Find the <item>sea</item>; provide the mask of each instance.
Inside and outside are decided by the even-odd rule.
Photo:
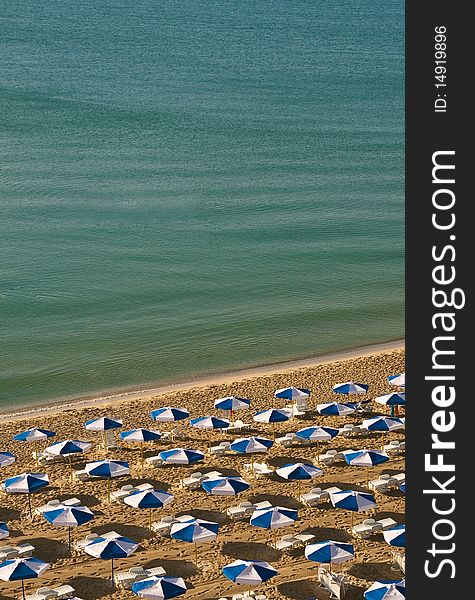
[[[404,1],[360,0],[27,0],[1,3],[0,28],[0,410],[157,385],[401,338],[404,334]]]

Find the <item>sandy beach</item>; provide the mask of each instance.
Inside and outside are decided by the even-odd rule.
[[[194,565],[193,545],[152,534],[148,528],[149,511],[132,508],[120,502],[108,503],[106,481],[70,482],[68,464],[57,463],[37,468],[31,455],[35,445],[12,441],[14,435],[30,427],[40,427],[57,432],[53,442],[70,438],[93,442],[93,449],[74,464],[75,468],[82,468],[85,462],[104,458],[100,435],[87,430],[83,426],[87,420],[106,415],[123,419],[124,429],[141,427],[166,431],[172,427],[152,422],[149,411],[160,406],[184,406],[193,417],[218,414],[212,404],[217,398],[234,395],[252,399],[251,409],[235,416],[252,425],[251,434],[272,435],[270,426],[253,422],[252,417],[256,412],[272,406],[283,407],[286,401],[273,399],[275,389],[291,385],[312,389],[309,407],[336,399],[331,389],[334,384],[352,380],[369,384],[367,400],[394,390],[387,382],[387,375],[405,371],[403,341],[386,344],[308,360],[269,366],[157,389],[83,400],[79,403],[69,403],[0,415],[0,450],[13,452],[17,457],[15,464],[1,469],[1,480],[26,471],[49,473],[50,486],[31,496],[34,507],[56,498],[77,497],[95,513],[95,519],[73,531],[74,539],[81,539],[90,532],[101,533],[114,530],[140,543],[139,549],[129,558],[116,561],[116,571],[125,570],[133,566],[163,566],[169,575],[184,577],[189,588],[184,598],[210,600],[244,591],[221,575],[222,567],[236,559],[265,560],[278,570],[278,575],[255,589],[264,592],[269,600],[329,598],[328,592],[316,585],[317,564],[306,559],[302,548],[283,553],[271,547],[272,535],[270,531],[251,526],[247,521],[232,523],[225,513],[226,498],[207,495],[203,490],[190,491],[179,487],[179,470],[175,467],[141,466],[139,446],[119,444],[119,448],[108,452],[108,458],[129,461],[132,475],[111,481],[113,491],[123,485],[148,482],[175,495],[174,503],[152,514],[155,521],[166,515],[190,515],[221,523],[216,542],[198,546],[198,569]],[[294,526],[277,530],[277,538],[290,533],[308,532],[316,535],[315,541],[331,539],[355,543],[355,560],[334,567],[348,578],[349,588],[345,598],[361,598],[364,590],[375,580],[403,578],[402,573],[391,569],[391,549],[379,533],[364,541],[349,535],[350,514],[324,503],[318,509],[304,506],[297,498],[297,484],[274,477],[251,479],[243,469],[250,457],[231,454],[220,457],[207,455],[204,463],[185,468],[185,472],[220,470],[224,475],[241,474],[251,485],[250,489],[227,503],[231,506],[245,500],[256,501],[269,500],[275,505],[298,509],[298,519]],[[53,565],[40,579],[26,581],[27,594],[40,587],[71,584],[78,597],[85,600],[134,598],[132,592],[111,588],[110,563],[81,554],[69,557],[67,546],[67,529],[50,526],[42,517],[27,518],[27,497],[0,493],[0,521],[6,521],[11,531],[10,539],[0,541],[0,546],[28,541],[35,546],[35,556]],[[366,470],[339,463],[324,469],[323,476],[312,482],[302,482],[302,492],[327,484],[359,490],[366,490]],[[270,451],[256,459],[276,468],[291,462],[316,462],[317,449],[296,444],[288,448],[275,444]],[[356,413],[347,417],[324,417],[317,414],[309,419],[293,419],[275,427],[278,435],[316,424],[342,428],[345,423],[359,423],[372,415]],[[180,447],[208,450],[209,433],[187,427],[183,439],[161,440],[147,447],[146,456],[152,456],[167,448]],[[404,494],[397,490],[376,495],[377,507],[375,518],[392,518],[398,523],[404,523]],[[349,438],[338,436],[327,445],[320,444],[321,453],[328,448],[339,450],[381,447],[379,431]],[[394,456],[388,463],[370,469],[371,480],[381,473],[404,472],[404,458]],[[0,599],[11,600],[21,597],[19,582],[0,583]],[[212,444],[242,436],[213,432]],[[404,438],[403,430],[386,435],[386,441]],[[371,403],[374,414],[390,413],[385,407]],[[354,523],[360,523],[367,515],[355,512]]]

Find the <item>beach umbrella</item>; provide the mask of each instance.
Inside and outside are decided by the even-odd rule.
[[[370,450],[361,450],[357,451],[347,451],[344,453],[344,457],[347,464],[351,466],[360,466],[368,468],[367,472],[366,485],[369,483],[369,468],[376,465],[385,463],[389,460],[389,456],[384,451]]]
[[[317,410],[321,415],[332,416],[345,416],[354,413],[356,410],[356,405],[352,403],[346,403],[331,402],[327,403],[322,403],[317,405]]]
[[[279,573],[269,563],[262,561],[255,561],[237,560],[223,567],[222,571],[225,577],[237,584],[241,584],[245,585],[254,586],[258,585],[270,579]]]
[[[370,510],[376,507],[376,502],[373,494],[364,492],[360,492],[353,490],[345,490],[329,494],[332,505],[336,508],[344,509],[351,512],[351,527],[353,527],[353,516],[354,512],[362,512]]]
[[[330,441],[339,434],[339,429],[327,427],[320,427],[316,426],[314,427],[309,427],[301,429],[296,432],[296,437],[303,440],[311,441],[316,442],[317,448],[317,462],[319,462],[319,445],[321,441],[329,442]]]
[[[265,410],[259,412],[254,416],[253,420],[257,422],[268,423],[272,424],[273,439],[275,440],[275,423],[284,422],[289,420],[292,416],[292,411],[288,409],[278,409],[273,408]]]
[[[240,454],[251,454],[251,469],[254,474],[253,454],[266,452],[273,446],[273,441],[262,437],[249,437],[247,438],[239,438],[235,440],[230,444],[229,449]]]
[[[77,440],[66,440],[64,441],[57,442],[47,447],[46,447],[45,451],[53,455],[60,455],[68,457],[69,461],[70,470],[70,474],[71,480],[73,476],[72,463],[72,458],[73,454],[77,454],[82,453],[88,451],[91,447],[91,443]]]
[[[49,479],[47,474],[29,473],[25,473],[9,478],[3,483],[3,488],[6,493],[18,493],[27,494],[30,519],[32,516],[32,511],[30,494],[33,492],[49,485]]]
[[[91,556],[105,560],[111,560],[111,576],[113,586],[114,584],[114,560],[121,558],[125,558],[129,556],[138,548],[139,544],[123,536],[118,536],[118,537],[110,539],[106,537],[100,537],[91,542],[84,547],[84,551]]]
[[[406,484],[404,483],[399,486],[400,492],[401,490],[404,494],[406,490]]]
[[[191,419],[190,422],[191,427],[199,429],[204,429],[209,431],[211,436],[211,431],[215,429],[220,429],[220,430],[228,428],[230,424],[229,420],[225,419],[221,419],[217,417],[213,416],[207,416]],[[211,442],[211,438],[209,436],[208,445],[210,446]]]
[[[164,576],[162,577],[154,576],[133,583],[131,588],[133,593],[142,598],[149,598],[159,600],[167,600],[178,596],[184,594],[187,590],[186,584],[183,578],[179,577],[172,577]]]
[[[384,433],[396,430],[405,428],[405,423],[402,419],[395,417],[388,417],[383,415],[373,418],[362,421],[362,425],[369,431],[381,431],[381,442],[382,448],[384,445]]]
[[[362,394],[367,393],[369,387],[367,384],[357,383],[351,381],[348,382],[337,384],[332,388],[333,392],[340,394],[351,395]]]
[[[298,498],[300,498],[300,482],[303,480],[310,480],[322,475],[323,475],[323,470],[309,463],[295,463],[291,464],[287,464],[277,469],[276,468],[276,473],[281,477],[288,480],[297,480],[298,484]]]
[[[125,476],[130,474],[129,464],[124,461],[120,461],[105,459],[107,460],[96,461],[86,464],[84,471],[92,477],[107,478],[107,483],[108,499],[110,503],[110,484],[111,478]]]
[[[250,488],[250,484],[240,477],[216,477],[218,478],[206,479],[201,484],[202,488],[210,495],[226,496],[226,504],[225,508],[227,511],[227,498],[230,496],[234,496]]]
[[[389,384],[394,386],[401,387],[405,387],[405,373],[400,373],[402,374],[397,374],[388,376],[388,380]]]
[[[383,536],[385,540],[389,545],[397,547],[405,547],[405,524],[401,524],[383,531]]]
[[[141,459],[141,467],[144,463],[144,443],[156,441],[160,439],[161,435],[158,431],[139,428],[138,429],[134,429],[123,432],[120,433],[120,437],[124,442],[129,443],[140,443]]]
[[[0,539],[4,539],[8,537],[9,537],[10,533],[7,525],[6,522],[0,522]]]
[[[302,388],[298,388],[293,386],[289,386],[291,387],[282,388],[275,391],[274,396],[276,398],[289,400],[306,399],[310,397],[311,391],[308,389]]]
[[[28,558],[11,559],[0,563],[0,578],[4,581],[21,581],[22,585],[22,598],[25,600],[25,593],[24,580],[26,579],[39,578],[51,565],[34,557]]]
[[[68,527],[68,543],[69,551],[71,548],[71,528],[79,526],[88,522],[94,518],[94,513],[88,508],[84,506],[60,506],[60,507],[44,512],[43,517],[51,524],[58,527]]]
[[[309,560],[320,563],[329,564],[331,569],[332,564],[339,564],[354,559],[354,548],[352,544],[336,541],[329,540],[316,543],[305,546],[305,557]]]
[[[195,556],[195,566],[197,566],[197,544],[210,542],[215,540],[218,534],[219,524],[214,522],[198,519],[191,517],[190,519],[172,524],[170,534],[172,538],[194,544]]]
[[[298,518],[298,514],[296,510],[278,506],[273,507],[258,509],[253,512],[249,523],[257,527],[274,530],[281,527],[293,525]],[[275,547],[276,540],[275,531],[273,531],[273,541]]]
[[[183,484],[183,466],[193,464],[204,460],[205,456],[203,453],[198,450],[190,449],[177,448],[169,450],[163,451],[159,453],[159,457],[165,462],[169,464],[181,466],[181,484]]]
[[[47,440],[47,439],[56,435],[55,432],[43,429],[35,428],[31,428],[13,436],[14,441],[25,442],[31,442],[35,443],[35,457],[38,464],[38,442],[43,442]]]
[[[153,420],[160,422],[172,422],[181,420],[185,419],[189,417],[189,413],[186,409],[182,408],[170,407],[162,407],[151,411],[151,416]]]
[[[168,505],[174,500],[174,496],[167,492],[160,490],[148,490],[142,491],[138,490],[133,492],[124,498],[124,503],[136,508],[149,509],[149,527],[151,530],[152,520],[152,510],[155,508],[162,508]]]
[[[391,581],[377,581],[370,586],[364,593],[364,598],[367,600],[403,600],[405,597],[405,580]]]
[[[107,445],[106,432],[123,426],[123,423],[121,419],[116,419],[108,417],[102,417],[100,418],[92,419],[88,421],[84,425],[86,429],[93,431],[101,431],[102,433],[104,451],[107,452]]]
[[[388,406],[405,406],[405,392],[394,392],[392,393],[383,395],[378,397],[373,400],[380,404]]]
[[[15,462],[16,458],[16,456],[9,452],[0,452],[0,467],[5,467],[9,466]]]
[[[233,396],[226,397],[217,399],[214,403],[214,407],[220,410],[226,411],[230,411],[230,420],[232,421],[233,412],[239,410],[245,410],[250,408],[251,400],[244,398]]]

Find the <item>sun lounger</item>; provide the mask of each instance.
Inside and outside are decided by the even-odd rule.
[[[50,500],[46,504],[41,506],[34,509],[34,514],[41,516],[43,513],[56,508],[64,506],[81,506],[81,501],[77,498],[71,498],[69,499],[60,501],[59,499]]]
[[[273,506],[271,502],[267,501],[262,501],[260,502],[254,504],[254,505],[256,508],[256,510],[260,510],[266,508],[270,508]]]
[[[296,534],[294,537],[298,540],[299,540],[305,545],[309,544],[311,542],[315,539],[315,535],[311,534],[306,534],[302,533],[300,534]]]
[[[277,550],[284,551],[294,549],[295,547],[302,546],[303,542],[299,540],[293,535],[284,535],[281,539],[277,541],[273,547]]]
[[[366,539],[370,537],[374,533],[378,530],[381,532],[382,528],[381,524],[377,523],[375,519],[369,518],[371,519],[365,519],[362,523],[355,525],[352,529],[352,533],[356,536],[362,539]]]
[[[384,519],[380,519],[375,522],[379,524],[380,524],[381,528],[383,531],[397,525],[397,523],[394,519],[390,518],[386,518]]]
[[[265,463],[254,463],[252,467],[250,463],[244,465],[244,469],[253,472],[256,478],[263,477],[268,477],[275,471]]]
[[[353,450],[347,450],[339,452],[333,449],[327,450],[327,452],[323,454],[319,455],[319,462],[327,466],[340,461],[344,461],[345,453]]]
[[[394,550],[392,552],[392,559],[395,566],[395,569],[399,568],[404,574],[405,572],[405,554]]]
[[[189,489],[197,489],[199,488],[204,477],[203,473],[199,472],[194,472],[188,477],[183,480],[183,486]]]
[[[0,560],[5,560],[13,558],[20,558],[31,557],[35,551],[35,547],[28,543],[24,543],[16,546],[8,545],[0,547]]]
[[[320,566],[318,570],[318,578],[320,586],[325,588],[326,590],[330,592],[330,598],[341,599],[345,597],[345,593],[347,588],[345,576],[332,573],[324,567]]]
[[[161,459],[159,455],[155,455],[157,456],[146,457],[144,462],[148,465],[155,467],[158,467],[166,465],[167,463]]]
[[[242,431],[243,429],[247,429],[252,426],[251,425],[243,422],[242,420],[237,420],[232,424],[226,429],[225,428],[225,432],[230,433],[234,433]]]
[[[230,445],[230,442],[227,442],[223,441],[218,445],[210,447],[209,452],[211,455],[222,456],[225,454],[228,449]]]
[[[146,569],[142,567],[133,567],[128,570],[116,573],[114,577],[114,580],[117,586],[126,589],[131,589],[132,583],[149,577],[166,575],[166,571],[161,567],[157,567],[149,569]]]
[[[73,597],[75,591],[73,587],[69,585],[64,585],[59,587],[54,588],[44,587],[38,589],[35,593],[30,595],[26,595],[26,600],[61,600]]]
[[[164,439],[172,439],[170,440],[178,439],[182,439],[186,437],[186,433],[187,429],[185,425],[180,425],[169,431],[166,431],[161,433],[161,438]]]
[[[163,537],[168,537],[170,533],[171,527],[174,523],[179,522],[176,518],[172,516],[164,516],[160,521],[152,523],[151,527],[153,531],[157,533]]]
[[[389,455],[398,455],[404,452],[405,452],[405,441],[392,440],[392,441],[385,445],[384,444],[383,450]]]
[[[122,536],[116,532],[112,531],[107,533],[103,534],[92,533],[87,535],[84,539],[73,542],[73,548],[81,553],[83,551],[85,546],[100,537],[111,540]]]
[[[237,521],[245,519],[251,515],[256,510],[256,506],[252,503],[247,501],[242,501],[239,505],[227,508],[227,514],[232,521]]]
[[[285,447],[289,447],[295,442],[296,434],[294,433],[287,433],[285,436],[279,437],[275,439],[275,443],[276,443]]]
[[[131,494],[138,491],[146,491],[154,488],[150,483],[145,483],[135,486],[129,484],[123,486],[119,489],[111,492],[110,496],[112,501],[122,501]]]

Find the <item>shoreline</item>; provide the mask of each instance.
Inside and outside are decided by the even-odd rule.
[[[293,360],[230,371],[219,374],[198,377],[194,379],[151,388],[127,391],[93,397],[85,397],[69,400],[51,402],[31,407],[20,408],[16,411],[12,411],[11,407],[0,411],[0,424],[30,417],[47,416],[61,413],[72,410],[94,407],[102,407],[116,405],[126,400],[140,400],[157,396],[172,392],[186,391],[198,387],[203,387],[241,381],[255,377],[290,372],[301,368],[342,361],[405,348],[405,339],[400,339],[325,354],[304,359]]]

